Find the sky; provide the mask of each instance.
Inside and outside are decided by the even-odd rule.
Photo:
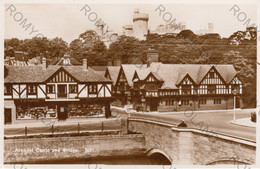
[[[48,38],[60,37],[69,43],[73,40],[77,38],[80,34],[89,29],[96,29],[94,22],[90,21],[88,17],[91,12],[96,13],[97,18],[100,18],[108,25],[109,31],[121,34],[123,25],[133,24],[132,18],[135,9],[138,8],[140,12],[149,14],[149,19],[148,26],[152,31],[157,25],[166,23],[163,18],[163,13],[159,16],[159,11],[155,9],[161,4],[87,4],[91,8],[85,17],[85,11],[81,10],[85,4],[16,4],[12,6],[9,4],[5,6],[5,38],[17,38],[22,39],[31,38],[34,36],[42,34]],[[169,12],[173,19],[176,18],[176,22],[183,22],[186,24],[186,28],[195,32],[200,29],[207,28],[208,23],[214,23],[214,32],[219,34],[223,37],[228,37],[233,33],[239,30],[245,31],[246,27],[244,24],[246,20],[250,19],[250,24],[256,23],[257,15],[257,6],[253,4],[247,4],[237,4],[239,11],[234,15],[234,11],[229,11],[235,4],[162,4],[165,9],[165,12]],[[26,30],[22,22],[26,18],[26,25],[31,23],[30,27]],[[91,14],[92,19],[94,19],[95,14]],[[10,9],[13,9],[12,14]]]

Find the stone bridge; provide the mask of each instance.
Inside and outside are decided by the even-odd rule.
[[[195,129],[183,128],[179,128],[172,124],[171,124],[143,119],[136,119],[133,117],[129,117],[127,121],[127,126],[128,132],[139,133],[144,134],[146,152],[148,156],[160,157],[163,156],[162,161],[165,165],[165,161],[171,164],[200,165],[230,164],[231,165],[250,165],[255,164],[256,154],[256,143],[252,141],[221,134]]]

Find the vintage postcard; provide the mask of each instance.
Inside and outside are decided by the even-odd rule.
[[[257,68],[260,64],[257,60],[257,43],[259,43],[259,29],[257,25],[259,1],[215,1],[209,2],[201,1],[135,1],[113,1],[109,2],[95,1],[60,1],[54,2],[2,1],[3,30],[2,65],[3,79],[1,76],[2,94],[3,164],[6,168],[18,168],[25,169],[49,167],[75,168],[80,167],[92,169],[135,167],[148,168],[175,169],[183,167],[209,167],[252,168],[257,167],[260,156],[257,152],[257,123],[260,112],[257,100],[257,76]]]

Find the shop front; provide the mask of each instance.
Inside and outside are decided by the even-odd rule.
[[[68,118],[77,118],[98,117],[105,117],[106,106],[105,102],[95,103],[88,101],[83,101],[85,100],[72,102],[70,101],[57,102],[52,102],[41,100],[17,100],[15,101],[16,109],[16,118],[17,120],[24,119],[40,119],[44,118],[51,119],[65,120]]]

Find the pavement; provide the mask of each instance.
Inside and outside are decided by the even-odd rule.
[[[240,119],[232,120],[231,123],[237,125],[249,127],[253,127],[256,128],[256,123],[252,122],[251,119],[252,118],[242,118]]]

